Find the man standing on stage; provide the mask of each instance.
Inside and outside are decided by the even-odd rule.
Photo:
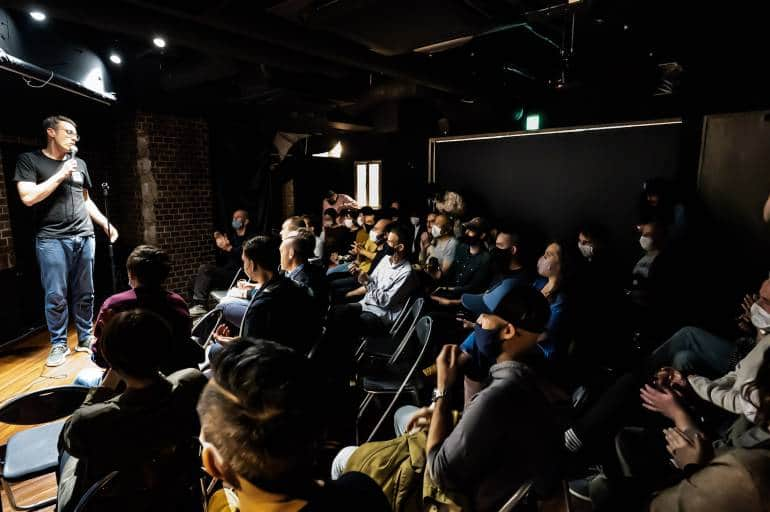
[[[36,251],[41,272],[41,280],[45,295],[45,314],[52,345],[46,366],[61,366],[70,352],[67,343],[67,330],[71,303],[78,336],[77,351],[89,352],[92,335],[92,323],[94,296],[93,273],[95,247],[93,221],[104,229],[113,243],[118,237],[118,233],[90,198],[88,191],[92,185],[86,164],[82,159],[74,157],[79,139],[75,122],[66,117],[58,115],[46,118],[43,123],[48,143],[44,149],[22,154],[18,159],[14,178],[22,201],[27,206],[33,207],[36,231]]]

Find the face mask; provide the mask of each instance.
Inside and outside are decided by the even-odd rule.
[[[386,255],[391,256],[394,254],[395,254],[395,248],[391,246],[386,244],[383,249]]]
[[[375,232],[372,229],[369,233],[369,240],[373,242],[378,243],[379,233]]]
[[[420,218],[418,217],[410,217],[410,221],[413,226],[418,226],[420,223]]]
[[[544,277],[549,277],[552,272],[552,267],[553,267],[552,263],[543,256],[538,260],[537,267],[538,274]]]
[[[239,219],[233,219],[231,223],[233,229],[238,230],[242,228],[243,226],[243,222]]]
[[[642,249],[649,252],[653,249],[653,239],[649,236],[641,236],[639,240],[640,245]]]
[[[492,330],[484,329],[478,325],[474,325],[474,332],[476,345],[481,353],[487,358],[495,361],[502,351],[502,343],[499,337],[499,330],[496,329]]]
[[[363,216],[359,216],[356,221],[359,226],[364,226],[364,220]]]
[[[370,233],[374,225],[375,224],[364,224],[364,229],[368,232],[366,233]]]
[[[591,258],[592,257],[594,252],[594,248],[593,245],[589,244],[578,244],[578,248],[583,257],[587,258]]]
[[[329,199],[327,200],[330,205],[335,205],[337,201],[337,199],[335,198],[333,199]]]
[[[497,247],[493,247],[490,252],[492,257],[492,260],[498,271],[507,270],[510,264],[511,254],[510,250],[502,249]]]
[[[330,227],[334,224],[330,221],[324,221],[323,224],[324,227]]]
[[[440,227],[436,225],[433,225],[431,229],[431,235],[435,238],[439,238],[442,234],[442,232]]]
[[[751,318],[752,323],[757,329],[764,330],[770,329],[770,314],[761,307],[758,303],[754,303],[750,308]]]
[[[347,218],[345,219],[344,219],[343,223],[346,228],[352,228],[354,224],[354,222],[352,219],[348,218]]]

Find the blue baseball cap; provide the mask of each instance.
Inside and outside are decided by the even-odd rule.
[[[497,307],[500,302],[514,286],[515,281],[512,277],[501,281],[495,286],[482,294],[463,294],[461,297],[461,302],[464,307],[476,315],[492,313]]]

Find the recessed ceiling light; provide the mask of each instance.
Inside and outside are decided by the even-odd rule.
[[[160,37],[155,37],[153,40],[154,45],[159,48],[165,48],[166,46],[166,42],[164,38]]]
[[[121,64],[122,63],[122,59],[118,54],[114,52],[110,54],[109,58],[111,62],[117,65]]]
[[[40,22],[45,21],[47,17],[45,13],[41,11],[36,10],[29,13],[33,20]]]

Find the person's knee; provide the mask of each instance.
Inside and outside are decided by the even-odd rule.
[[[46,296],[46,301],[48,309],[54,312],[59,313],[64,313],[67,308],[67,301],[66,297],[61,294],[57,293],[48,293]]]
[[[697,366],[696,362],[698,358],[696,354],[689,350],[683,350],[675,353],[670,364],[679,371],[692,372]]]
[[[345,469],[349,460],[352,456],[358,446],[348,446],[341,449],[339,453],[335,457],[332,463],[331,472],[331,480],[337,480],[345,473]]]

